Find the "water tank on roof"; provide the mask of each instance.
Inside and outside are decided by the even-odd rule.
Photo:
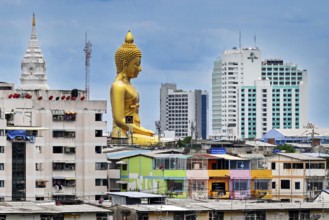
[[[71,96],[72,98],[75,97],[75,98],[78,97],[78,89],[73,89],[71,92]]]

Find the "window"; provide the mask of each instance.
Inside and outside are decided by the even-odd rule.
[[[292,164],[293,166],[292,165],[293,169],[303,169],[304,168],[303,163],[294,163]]]
[[[139,213],[138,216],[138,220],[149,220],[148,214],[146,213]]]
[[[295,189],[300,189],[300,182],[295,182]]]
[[[95,137],[102,137],[103,135],[103,131],[101,130],[95,130]]]
[[[36,197],[36,201],[44,201],[45,200],[44,197]]]
[[[42,163],[37,163],[35,164],[36,170],[37,171],[42,171],[43,170],[42,167]]]
[[[106,179],[95,179],[95,186],[108,186],[108,180]]]
[[[46,182],[44,181],[36,181],[36,188],[46,188]]]
[[[0,170],[4,170],[4,163],[0,163]]]
[[[53,146],[53,153],[63,153],[63,146]]]
[[[101,154],[102,152],[102,146],[95,146],[95,153],[97,154]]]
[[[211,211],[210,213],[209,211],[209,220],[224,220],[224,212],[215,211]]]
[[[95,169],[98,170],[107,170],[108,168],[108,164],[105,162],[106,163],[102,162],[96,162],[95,165]]]
[[[75,151],[75,147],[64,147],[64,153],[67,154],[75,154],[76,150]]]
[[[41,154],[42,152],[42,147],[40,146],[36,146],[36,152],[37,154]]]
[[[248,180],[233,180],[233,190],[248,190],[249,188]]]
[[[261,220],[266,220],[266,211],[249,211],[245,213],[245,220],[256,220],[254,219]]]
[[[0,187],[4,187],[5,183],[4,180],[0,180]]]
[[[283,165],[283,169],[291,169],[291,164],[289,163],[284,163]]]
[[[71,131],[59,130],[53,130],[53,137],[56,138],[62,137],[65,138],[75,138],[75,131]]]
[[[272,182],[272,189],[276,189],[276,182]]]
[[[0,146],[0,153],[4,153],[4,146]]]
[[[100,113],[96,113],[95,116],[95,121],[102,121],[102,114]]]
[[[281,180],[281,189],[290,189],[290,180]]]
[[[254,185],[254,189],[257,190],[268,190],[269,185],[269,181],[267,180],[255,180]]]
[[[183,185],[184,181],[182,180],[168,180],[168,191],[175,192],[182,192],[183,190]]]
[[[275,170],[276,168],[276,163],[273,163],[272,161],[271,166],[272,170]]]
[[[122,170],[127,170],[127,164],[122,164]]]
[[[107,220],[108,218],[107,213],[96,213],[96,220]],[[144,219],[147,220],[149,219]]]

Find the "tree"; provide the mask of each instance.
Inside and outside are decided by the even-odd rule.
[[[290,145],[288,144],[282,144],[284,145],[279,145],[274,148],[274,150],[279,150],[281,153],[281,151],[285,151],[287,153],[295,153],[296,150]]]

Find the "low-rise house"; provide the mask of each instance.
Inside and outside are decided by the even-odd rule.
[[[165,204],[140,204],[116,206],[111,208],[114,212],[114,218],[117,212],[119,215],[117,219],[121,219],[120,217],[120,213],[126,214],[124,219],[131,220],[140,219],[147,220],[164,219],[171,220],[175,219],[194,220],[226,220],[230,219],[241,220],[250,220],[281,219],[329,219],[329,203],[321,203],[321,206],[317,203],[285,203],[281,202],[267,203],[262,203],[249,200],[239,201],[241,200],[202,200],[204,201],[188,199],[167,199]]]
[[[272,171],[273,178],[272,183],[272,187],[273,199],[282,200],[280,201],[297,202],[312,201],[315,197],[321,190],[325,188],[326,170],[326,159],[318,158],[299,153],[279,153],[268,158],[268,166]]]
[[[117,176],[116,182],[119,186],[120,191],[139,191],[160,194],[176,198],[191,198],[204,200],[209,198],[216,199],[271,199],[271,170],[265,169],[262,162],[261,166],[257,163],[253,166],[250,159],[233,156],[225,153],[219,154],[215,153],[211,154],[201,154],[189,155],[173,153],[174,154],[166,154],[154,152],[144,152],[136,154],[132,153],[119,157],[108,157],[111,161],[111,166],[114,164],[120,166],[120,170]]]

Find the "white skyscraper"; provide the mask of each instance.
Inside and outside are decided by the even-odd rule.
[[[212,87],[213,91],[212,102],[212,115],[213,135],[219,137],[233,139],[256,138],[260,138],[264,133],[272,128],[298,128],[307,122],[307,74],[306,70],[300,71],[295,64],[284,64],[282,60],[267,60],[262,62],[261,57],[261,51],[257,48],[244,48],[224,51],[221,58],[214,63],[214,67],[212,75]]]
[[[180,90],[176,88],[176,84],[170,84],[166,83],[161,85],[160,92],[160,115],[161,135],[166,131],[175,131],[176,138],[183,138],[191,135],[195,138],[207,138],[208,101],[208,95],[206,91],[196,90],[190,91],[186,91]]]

